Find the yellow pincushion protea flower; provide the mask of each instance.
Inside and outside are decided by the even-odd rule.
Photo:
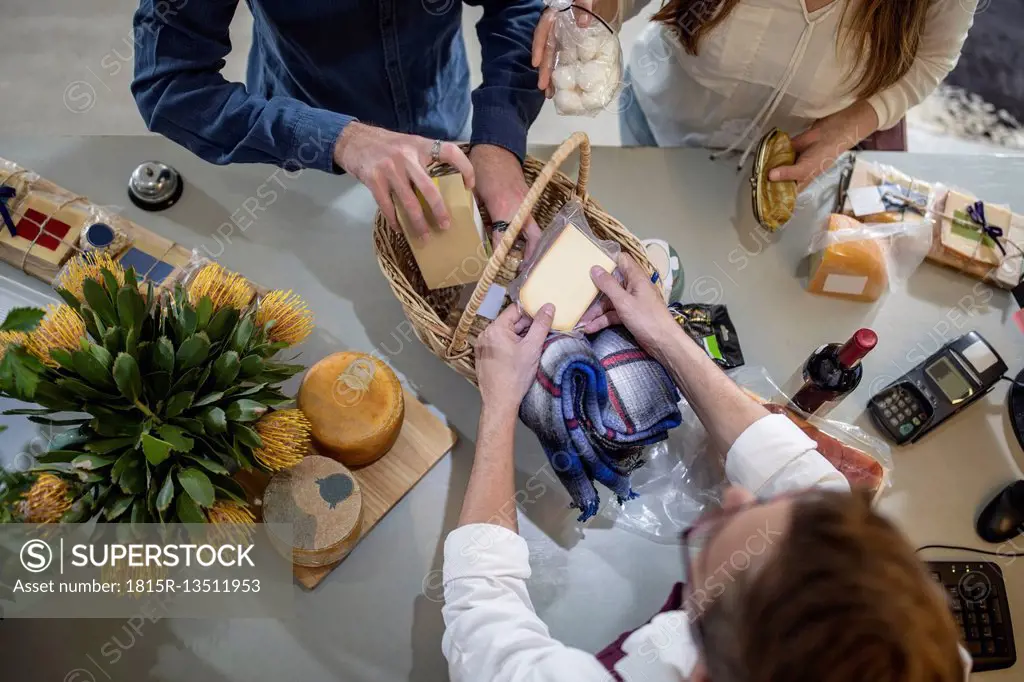
[[[205,297],[209,297],[216,311],[228,306],[238,310],[245,308],[252,300],[255,294],[253,286],[242,276],[227,270],[215,263],[210,263],[199,270],[188,287],[189,300],[194,307]]]
[[[255,522],[255,517],[248,507],[238,502],[223,500],[218,500],[210,509],[206,510],[207,521],[212,525],[208,532],[208,539],[220,544],[243,544],[251,540],[252,527]],[[217,526],[227,526],[223,528]]]
[[[257,325],[261,327],[271,321],[275,321],[269,332],[270,341],[283,342],[292,345],[298,344],[307,338],[314,328],[313,315],[301,298],[290,290],[286,291],[276,290],[269,293],[260,300],[256,318]]]
[[[57,523],[70,508],[72,504],[69,486],[64,480],[50,473],[42,473],[24,496],[23,507],[26,521],[30,523]]]
[[[222,500],[218,500],[211,508],[206,511],[207,518],[210,523],[217,524],[232,524],[236,525],[251,524],[255,523],[255,517],[248,507],[237,502]]]
[[[72,351],[79,349],[80,339],[86,335],[86,326],[80,315],[67,305],[51,305],[46,308],[46,315],[35,330],[29,334],[25,346],[28,351],[45,365],[56,368],[59,364],[50,357],[50,350],[56,348]]]
[[[124,286],[126,274],[121,265],[104,252],[90,252],[76,257],[67,263],[56,279],[56,287],[65,289],[72,293],[78,300],[84,302],[83,285],[86,280],[91,279],[103,285],[104,281],[101,271],[106,270],[113,275],[119,286]]]
[[[118,583],[121,589],[115,593],[118,597],[126,597],[130,599],[138,599],[152,594],[156,589],[149,581],[158,581],[168,577],[169,573],[168,568],[160,564],[132,566],[124,559],[112,566],[108,563],[100,568],[100,581],[104,583]],[[142,585],[135,582],[142,581]]]
[[[28,338],[27,334],[23,332],[16,332],[0,331],[0,361],[10,347],[24,346]]]
[[[253,453],[258,462],[268,471],[277,471],[297,465],[309,451],[310,443],[311,424],[300,409],[285,409],[267,413],[256,423],[255,428],[263,443],[263,447],[254,449]]]

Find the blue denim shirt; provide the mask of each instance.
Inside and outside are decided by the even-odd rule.
[[[141,0],[134,17],[136,43],[133,94],[149,129],[167,136],[213,164],[251,162],[338,172],[331,155],[334,143],[347,123],[354,120],[429,138],[457,139],[467,122],[470,110],[469,68],[462,33],[462,4],[454,0],[248,0],[254,21],[246,84],[228,82],[220,72],[231,49],[229,28],[238,0]],[[483,54],[483,83],[472,95],[472,142],[499,145],[524,158],[527,131],[544,102],[530,60],[532,34],[543,7],[540,0],[467,0],[467,4],[484,6],[484,14],[477,27]]]

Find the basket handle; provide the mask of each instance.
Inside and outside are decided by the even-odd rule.
[[[474,320],[487,292],[501,268],[531,213],[552,178],[564,161],[578,148],[580,152],[580,162],[575,194],[582,200],[585,196],[591,161],[591,148],[588,136],[582,132],[575,132],[558,147],[535,180],[486,266],[460,319],[448,348],[448,360],[463,357],[469,353],[468,335]]]

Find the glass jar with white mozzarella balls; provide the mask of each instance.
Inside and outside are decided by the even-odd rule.
[[[595,116],[607,107],[618,94],[622,79],[622,63],[620,43],[616,34],[600,21],[592,17],[589,26],[579,27],[574,10],[559,13],[553,33],[555,42],[554,67],[552,74],[555,110],[562,115],[580,115]]]

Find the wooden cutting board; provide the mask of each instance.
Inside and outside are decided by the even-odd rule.
[[[372,464],[351,470],[362,491],[362,523],[359,539],[365,537],[378,523],[457,442],[457,434],[444,422],[408,391],[404,391],[405,417],[397,442],[388,453]],[[314,589],[340,562],[329,566],[315,567],[294,566],[294,575],[299,584],[308,589]],[[238,478],[253,500],[261,497],[270,475],[247,472]]]

